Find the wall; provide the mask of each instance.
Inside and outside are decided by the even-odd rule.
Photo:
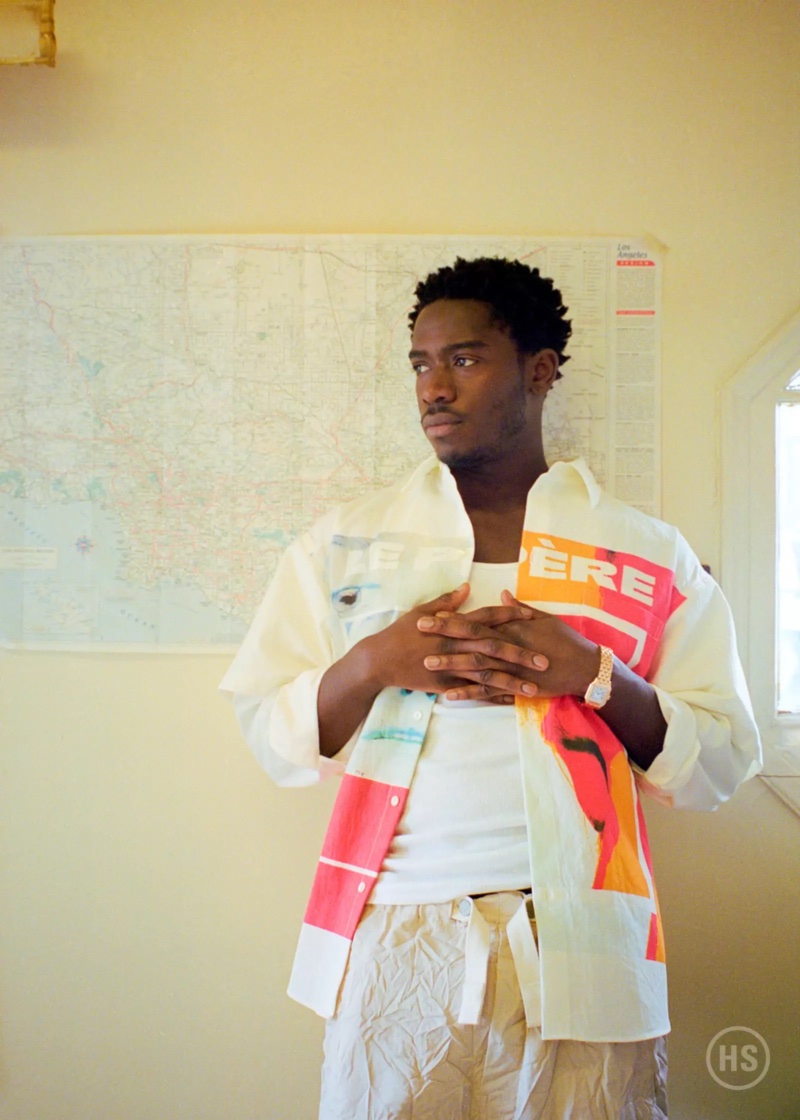
[[[432,233],[649,234],[665,245],[663,369],[664,516],[678,524],[704,560],[719,568],[718,389],[800,303],[798,9],[793,0],[621,0],[456,0],[226,3],[149,0],[59,0],[57,70],[0,69],[0,231],[3,235],[268,231]],[[3,1120],[301,1120],[315,1116],[320,1023],[282,995],[297,928],[331,792],[277,792],[238,741],[230,712],[214,692],[225,658],[16,653],[1,659],[2,809],[0,1048]],[[757,781],[712,817],[648,809],[666,924],[673,1012],[671,1100],[677,1120],[782,1119],[798,1114],[792,1081],[797,1049],[800,823]],[[717,1087],[704,1068],[705,1046],[718,1030],[737,1023],[759,1030],[772,1048],[772,1068],[759,1086],[739,1094]]]

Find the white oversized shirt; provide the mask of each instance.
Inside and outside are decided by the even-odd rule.
[[[644,775],[636,768],[600,717],[569,697],[517,703],[517,725],[539,938],[542,1036],[617,1042],[660,1035],[668,1029],[663,939],[647,839],[636,786],[674,806],[713,809],[760,768],[760,747],[736,650],[728,604],[677,531],[603,494],[583,462],[554,464],[528,494],[516,595],[561,617],[593,640],[604,643],[654,685],[667,726],[664,748]],[[293,973],[291,993],[323,1014],[332,1013],[352,933],[400,814],[429,720],[433,697],[388,688],[377,698],[369,718],[334,760],[320,756],[316,717],[316,693],[325,670],[365,635],[377,632],[407,610],[459,585],[467,577],[474,550],[473,530],[449,470],[433,458],[395,486],[332,511],[290,547],[222,687],[234,694],[247,741],[262,764],[281,785],[302,785],[348,768],[318,869]],[[380,842],[364,841],[371,828]]]

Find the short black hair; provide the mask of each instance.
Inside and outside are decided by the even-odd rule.
[[[564,318],[568,308],[563,305],[561,293],[549,278],[542,276],[537,268],[528,266],[517,260],[483,257],[470,260],[458,257],[453,265],[440,268],[418,283],[414,293],[416,302],[409,315],[409,326],[412,330],[419,314],[428,305],[438,300],[474,300],[490,305],[495,322],[506,328],[521,353],[532,354],[542,349],[553,349],[558,354],[560,366],[570,359],[563,351],[572,332],[571,321]]]

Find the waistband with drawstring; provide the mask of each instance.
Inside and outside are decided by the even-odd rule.
[[[465,954],[465,969],[464,986],[458,1022],[464,1025],[476,1025],[480,1020],[485,996],[489,958],[493,929],[504,929],[512,955],[523,1000],[527,1025],[531,1027],[541,1026],[541,990],[538,947],[534,930],[535,922],[531,893],[509,892],[466,897],[454,901],[452,908],[452,919],[467,923]]]

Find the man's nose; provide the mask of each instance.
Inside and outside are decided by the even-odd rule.
[[[431,368],[428,373],[424,375],[421,395],[423,401],[427,404],[442,401],[453,401],[456,395],[455,383],[452,373],[445,364],[439,363]]]

